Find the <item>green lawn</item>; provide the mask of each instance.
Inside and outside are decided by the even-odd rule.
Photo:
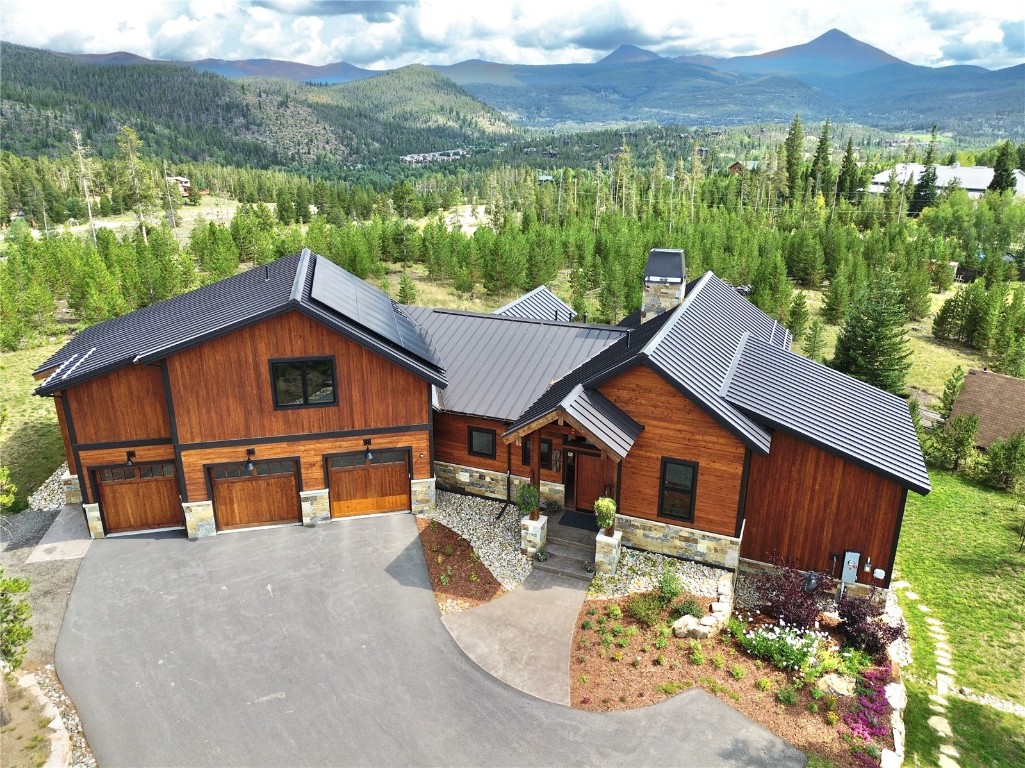
[[[31,376],[31,370],[60,348],[61,344],[52,344],[27,350],[0,354],[0,402],[7,412],[7,418],[0,434],[0,463],[10,467],[13,482],[19,489],[12,509],[16,511],[24,508],[27,497],[65,460],[53,399],[33,396],[32,391],[36,383]]]
[[[929,615],[942,620],[949,638],[957,684],[1025,705],[1025,552],[1018,552],[1018,532],[1025,517],[1025,507],[1007,493],[990,490],[948,472],[932,471],[933,491],[926,497],[909,494],[894,575],[909,582],[920,601],[901,600],[912,640],[913,664],[904,671],[910,700],[906,715],[908,764],[936,764],[939,742],[929,725],[928,695],[934,692],[934,648],[919,603],[930,607]],[[951,696],[948,713],[963,766],[1025,766],[1025,720]]]

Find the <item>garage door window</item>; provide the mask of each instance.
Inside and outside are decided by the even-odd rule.
[[[336,401],[335,389],[334,358],[316,358],[301,360],[271,361],[271,371],[275,408],[288,408],[335,405]]]
[[[100,478],[103,482],[131,481],[142,478],[146,479],[150,478],[173,477],[175,472],[173,463],[142,465],[130,467],[120,467],[104,469],[99,472]]]
[[[363,452],[332,456],[329,460],[329,468],[334,469],[340,469],[364,466],[368,464],[373,465],[400,463],[408,463],[408,451],[404,449],[395,450],[373,450],[369,463],[366,459],[366,454]]]

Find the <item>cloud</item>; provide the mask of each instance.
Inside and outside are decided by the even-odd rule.
[[[401,8],[415,4],[415,0],[253,0],[252,5],[276,11],[288,15],[315,16],[359,16],[373,23],[385,22],[392,18]]]
[[[1018,58],[1025,57],[1025,20],[1003,22],[1000,26],[1003,35],[1003,43],[1005,48],[1010,56]]]

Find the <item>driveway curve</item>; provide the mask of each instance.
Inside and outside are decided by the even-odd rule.
[[[588,713],[536,699],[497,680],[470,661],[446,631],[434,602],[412,515],[355,519],[315,528],[280,528],[225,535],[197,543],[166,534],[97,540],[82,563],[57,645],[57,672],[78,710],[100,766],[174,766],[387,765],[391,766],[544,765],[804,766],[803,754],[708,694],[693,690],[654,706],[626,712]]]

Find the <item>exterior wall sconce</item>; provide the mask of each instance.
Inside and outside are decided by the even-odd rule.
[[[243,467],[244,471],[248,472],[252,472],[254,468],[251,456],[255,455],[256,451],[254,448],[246,448],[246,461]]]
[[[132,450],[128,450],[130,451],[126,451],[126,466],[130,467],[134,465],[134,459],[136,455],[136,451]]]
[[[371,461],[373,457],[370,446],[371,446],[371,439],[364,439],[363,443],[365,447],[364,458],[367,462]]]

